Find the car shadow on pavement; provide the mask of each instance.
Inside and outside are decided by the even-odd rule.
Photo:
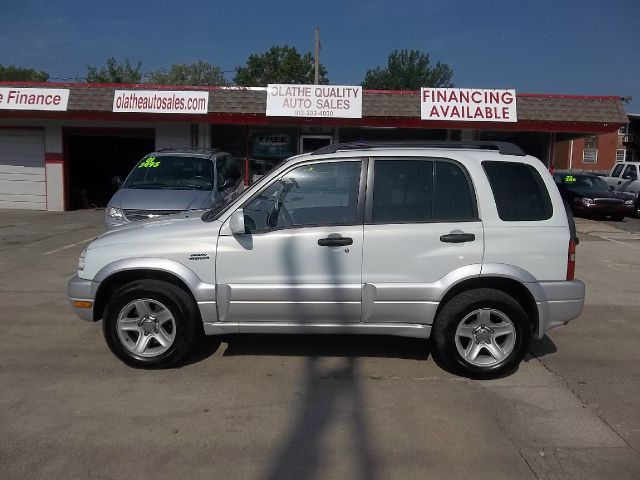
[[[532,338],[529,346],[528,353],[524,359],[525,362],[533,358],[540,358],[557,352],[557,348],[554,342],[545,334],[542,339]]]
[[[193,350],[188,353],[176,367],[179,368],[200,362],[215,354],[220,347],[221,343],[220,337],[205,336]]]
[[[375,357],[420,360],[427,360],[430,355],[430,343],[423,339],[371,335],[303,334],[264,334],[260,335],[244,334],[242,335],[227,335],[221,339],[228,344],[222,356],[251,355],[330,357]]]

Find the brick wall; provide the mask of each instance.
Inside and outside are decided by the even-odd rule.
[[[616,150],[618,146],[618,131],[601,135],[597,139],[597,159],[596,163],[583,163],[583,156],[585,145],[585,139],[579,139],[573,140],[573,155],[570,163],[569,158],[571,150],[571,141],[557,142],[555,148],[554,165],[556,169],[561,170],[567,169],[588,171],[607,172],[611,169],[616,160]]]

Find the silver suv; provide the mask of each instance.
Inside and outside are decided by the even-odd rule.
[[[110,200],[105,211],[105,226],[107,230],[136,221],[192,210],[212,208],[225,201],[226,197],[242,189],[242,174],[234,159],[230,154],[214,149],[163,149],[149,154],[136,164],[124,182],[118,185],[119,189]],[[120,183],[120,179],[115,178],[116,183]]]
[[[431,339],[433,351],[451,371],[474,377],[491,377],[513,369],[522,359],[532,335],[540,338],[549,330],[579,316],[584,304],[584,283],[574,280],[575,242],[561,196],[545,166],[510,143],[477,143],[425,142],[418,144],[336,144],[311,153],[290,158],[236,198],[210,210],[180,214],[123,227],[99,236],[81,254],[77,276],[68,282],[68,295],[78,316],[89,321],[103,320],[105,340],[114,354],[131,366],[164,368],[178,363],[202,335],[234,333],[343,333],[395,335]]]

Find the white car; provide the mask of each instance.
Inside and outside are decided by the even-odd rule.
[[[236,198],[214,210],[184,213],[126,226],[97,237],[80,256],[78,274],[69,282],[68,293],[76,314],[88,321],[102,320],[105,339],[115,355],[131,366],[160,368],[178,364],[200,336],[233,333],[334,333],[395,335],[431,339],[432,349],[448,368],[463,375],[488,378],[514,369],[524,356],[531,336],[541,337],[549,330],[579,316],[584,306],[584,283],[574,279],[575,242],[560,194],[544,165],[511,143],[422,143],[412,144],[335,144],[312,153],[290,158]]]

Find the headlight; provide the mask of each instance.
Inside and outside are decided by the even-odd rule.
[[[119,208],[112,207],[108,207],[106,210],[106,215],[109,217],[120,220],[125,218],[122,210]]]
[[[78,270],[81,271],[84,269],[85,263],[85,259],[87,250],[85,247],[81,253],[78,262]]]
[[[624,201],[625,205],[633,205],[635,202],[635,200],[633,199],[629,199]]]
[[[593,204],[594,202],[594,200],[590,198],[584,197],[581,197],[574,199],[575,204],[576,203],[589,204]]]

